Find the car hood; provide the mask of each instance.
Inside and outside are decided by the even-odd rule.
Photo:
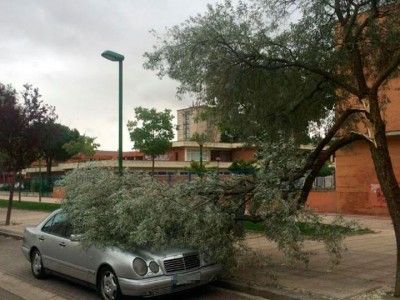
[[[159,259],[163,260],[167,258],[176,258],[192,254],[195,254],[199,252],[194,249],[188,248],[174,248],[162,250],[158,250],[158,251],[140,248],[136,248],[136,249],[129,251],[124,251],[122,252],[127,252],[132,255],[141,257],[141,258],[149,260],[154,259]]]

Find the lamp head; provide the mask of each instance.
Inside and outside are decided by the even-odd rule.
[[[111,61],[117,61],[122,62],[124,60],[124,56],[118,53],[109,50],[105,50],[101,55],[105,58]]]

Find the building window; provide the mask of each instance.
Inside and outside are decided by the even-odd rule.
[[[188,149],[187,152],[187,160],[190,161],[200,161],[200,150],[198,149]],[[207,161],[208,159],[208,150],[203,150],[202,157],[203,155],[203,161]]]
[[[190,111],[186,111],[185,113],[184,111],[183,122],[183,134],[184,140],[190,140],[191,136],[190,135]]]

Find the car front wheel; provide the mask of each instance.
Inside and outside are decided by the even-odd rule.
[[[111,268],[107,267],[102,269],[100,275],[99,280],[100,278],[99,287],[99,291],[102,299],[107,300],[117,300],[122,299],[122,295],[119,286],[117,277]]]
[[[36,249],[32,251],[31,256],[31,269],[32,273],[35,278],[42,279],[46,277],[46,273],[44,268],[43,265],[42,258],[40,253],[39,250]]]

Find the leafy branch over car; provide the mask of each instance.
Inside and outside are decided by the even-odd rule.
[[[87,245],[94,244],[101,246],[116,246],[126,250],[141,247],[157,250],[186,246],[195,247],[200,251],[208,253],[227,268],[235,265],[235,254],[243,248],[244,222],[249,221],[264,224],[266,238],[276,242],[287,256],[308,263],[309,253],[303,250],[303,244],[313,233],[305,235],[300,228],[301,224],[308,223],[314,228],[315,238],[325,243],[334,263],[339,261],[345,231],[328,230],[322,219],[305,208],[298,207],[296,200],[301,190],[298,184],[281,180],[282,173],[290,176],[300,168],[305,155],[296,148],[292,141],[283,144],[265,145],[260,153],[260,170],[251,176],[239,175],[222,179],[212,172],[190,182],[178,183],[171,186],[140,173],[127,172],[121,178],[110,169],[102,169],[94,168],[74,170],[65,177],[62,183],[65,189],[66,195],[63,207],[76,230],[83,233],[82,242]],[[338,220],[335,224],[350,228],[354,225]]]

